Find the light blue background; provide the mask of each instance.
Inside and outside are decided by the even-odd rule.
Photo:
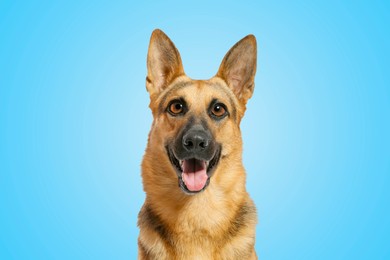
[[[390,9],[387,1],[257,1],[216,2],[200,1],[191,3],[163,1],[138,3],[110,1],[0,1],[0,208],[0,259],[136,259],[137,237],[136,217],[144,198],[140,176],[140,165],[152,119],[148,106],[149,98],[145,89],[146,55],[150,34],[154,28],[161,28],[170,36],[180,51],[187,74],[194,78],[209,78],[215,74],[224,55],[233,44],[249,33],[256,35],[259,49],[255,94],[249,102],[246,116],[242,123],[244,143],[244,161],[248,174],[247,188],[257,205],[259,214],[256,247],[261,259],[390,259],[390,137],[390,100],[389,61]]]

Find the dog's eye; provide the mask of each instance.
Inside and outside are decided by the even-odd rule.
[[[226,115],[227,112],[223,104],[219,103],[216,103],[218,104],[213,105],[211,111],[212,115],[213,115],[218,118],[220,118]]]
[[[173,115],[178,115],[182,113],[183,113],[184,109],[184,106],[182,102],[178,100],[174,100],[176,101],[171,102],[169,106],[168,107],[168,112],[169,112]]]

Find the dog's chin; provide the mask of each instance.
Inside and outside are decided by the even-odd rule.
[[[210,179],[217,166],[219,162],[221,153],[221,149],[216,150],[213,157],[209,160],[205,160],[202,158],[198,158],[195,156],[188,158],[183,158],[179,159],[169,147],[167,147],[167,152],[171,163],[177,174],[178,178],[179,186],[184,193],[188,195],[194,195],[203,192],[208,186],[210,182]]]

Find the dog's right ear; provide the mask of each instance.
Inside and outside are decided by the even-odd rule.
[[[165,33],[158,29],[157,29],[152,32],[149,46],[147,58],[147,71],[146,86],[147,90],[151,96],[160,92],[170,84],[173,80],[179,76],[184,75],[184,71],[180,55],[173,42],[169,39]]]

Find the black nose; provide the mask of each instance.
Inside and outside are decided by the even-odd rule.
[[[188,151],[195,152],[205,150],[208,146],[210,142],[210,139],[205,131],[201,130],[190,130],[183,136],[182,143],[184,148]]]

